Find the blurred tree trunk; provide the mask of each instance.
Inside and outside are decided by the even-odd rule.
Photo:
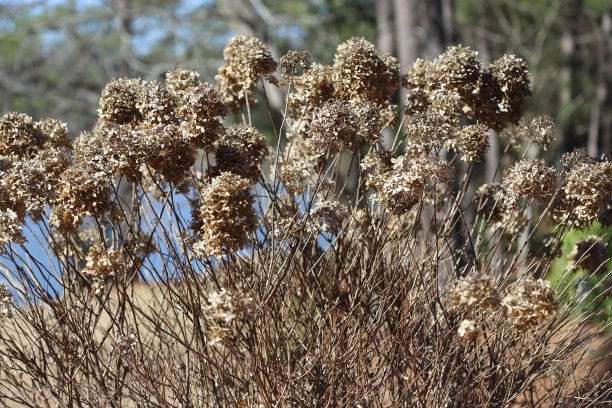
[[[601,19],[601,24],[600,28],[597,32],[599,38],[597,42],[599,46],[595,56],[598,60],[596,65],[598,69],[595,86],[595,96],[591,112],[588,135],[587,148],[590,156],[595,157],[601,152],[610,154],[610,142],[612,122],[612,114],[610,111],[610,95],[609,88],[612,84],[610,71],[612,68],[612,42],[610,39],[612,35],[612,21],[609,13],[604,13]]]
[[[134,70],[132,68],[131,63],[134,59],[133,49],[132,48],[133,26],[133,18],[131,6],[132,0],[112,0],[111,5],[115,18],[120,36],[120,51],[119,49],[120,60],[118,61],[117,72],[124,76],[129,77],[134,76]]]

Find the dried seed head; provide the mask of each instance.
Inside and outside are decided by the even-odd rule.
[[[578,221],[590,222],[596,219],[600,212],[601,207],[605,205],[608,201],[612,191],[612,162],[606,162],[608,161],[591,164],[577,164],[567,172],[562,183],[562,187],[567,204],[573,208],[573,214]]]
[[[312,144],[313,149],[320,154],[324,154],[328,151],[333,154],[352,147],[359,141],[359,125],[358,118],[354,113],[349,105],[340,101],[335,101],[326,103],[315,111],[308,134]]]
[[[310,55],[306,51],[298,50],[290,50],[283,56],[279,60],[279,67],[281,71],[285,77],[290,78],[301,75],[311,68],[312,64],[312,59]]]
[[[182,126],[191,134],[191,138],[190,142],[196,147],[201,147],[211,146],[224,132],[224,128],[218,117],[223,117],[228,114],[228,110],[224,102],[221,94],[211,85],[204,83],[200,83],[184,91],[181,95],[180,104],[177,110],[177,114],[182,122]]]
[[[452,172],[448,163],[433,155],[419,156],[404,155],[393,160],[393,169],[386,177],[381,189],[378,193],[381,201],[388,210],[395,214],[403,214],[410,210],[416,203],[420,201],[427,186],[433,183],[449,183],[452,179]]]
[[[184,127],[173,125],[157,125],[152,127],[140,129],[135,132],[135,147],[144,153],[145,160],[145,164],[154,170],[159,172],[162,177],[167,181],[172,183],[176,186],[180,185],[188,174],[190,169],[194,164],[196,160],[196,152],[194,147],[190,144],[192,135]]]
[[[124,266],[120,251],[107,248],[103,243],[99,242],[91,246],[86,257],[86,266],[81,270],[82,274],[90,278],[92,282],[92,292],[96,294],[100,292],[104,287],[105,282],[110,278],[117,276],[122,276],[124,270]]]
[[[223,96],[225,102],[232,112],[238,112],[247,101],[248,98],[249,105],[255,102],[251,95],[251,89],[260,77],[267,74],[271,74],[276,68],[276,64],[268,48],[259,40],[250,36],[235,36],[229,42],[223,52],[226,64],[219,68],[218,74],[215,78],[217,84],[217,88]]]
[[[366,187],[374,189],[378,191],[382,189],[384,184],[392,169],[395,156],[392,152],[379,150],[369,154],[362,159],[361,167],[366,175]]]
[[[225,172],[230,172],[253,180],[257,178],[261,164],[268,152],[268,147],[262,134],[255,128],[240,124],[234,125],[227,129],[226,133],[216,142],[216,150],[215,152],[216,164],[212,171],[213,176]]]
[[[172,70],[166,73],[165,78],[165,83],[168,90],[172,93],[178,96],[184,92],[199,85],[200,85],[199,74],[198,72],[191,70],[184,69],[179,67]]]
[[[112,210],[110,185],[111,177],[108,173],[87,165],[76,165],[67,169],[61,176],[58,182],[55,193],[55,203],[50,222],[62,232],[74,232],[81,223],[84,216],[100,217]]]
[[[39,123],[40,130],[44,135],[46,141],[55,147],[60,148],[65,148],[69,150],[73,147],[69,139],[67,124],[55,119],[50,118],[45,120],[44,120]]]
[[[126,124],[138,122],[140,119],[140,114],[137,107],[137,99],[143,86],[142,80],[138,79],[121,78],[113,80],[106,85],[101,94],[98,111],[100,119],[117,124]]]
[[[523,60],[513,55],[506,54],[502,57],[491,64],[488,68],[493,80],[497,83],[501,92],[498,96],[497,104],[497,108],[499,112],[500,119],[509,123],[518,123],[522,115],[522,111],[524,103],[527,97],[531,95],[527,66]]]
[[[406,114],[412,115],[418,112],[425,112],[429,104],[428,98],[431,92],[437,83],[434,63],[431,61],[426,61],[418,58],[413,65],[409,67],[406,74],[403,79],[403,85],[408,91],[405,102]]]
[[[578,166],[583,164],[590,165],[597,163],[593,158],[590,157],[586,148],[577,148],[571,152],[565,153],[562,156],[560,160],[564,173],[565,173]]]
[[[554,120],[551,116],[547,115],[540,115],[533,118],[529,124],[528,128],[534,140],[542,149],[546,151],[551,142],[555,139],[555,135]]]
[[[601,273],[605,273],[606,271],[605,265],[610,258],[608,255],[607,247],[604,241],[599,237],[595,235],[590,235],[578,241],[571,252],[568,257],[570,261],[568,266],[571,267],[583,268],[592,273],[598,272]]]
[[[289,93],[288,98],[288,106],[292,114],[297,117],[301,117],[305,109],[311,110],[318,106],[322,105],[333,97],[334,90],[334,86],[332,78],[332,68],[326,65],[313,64],[310,69],[300,76],[293,78],[293,85],[294,91]]]
[[[530,278],[526,278],[512,286],[502,301],[502,306],[504,306],[509,317],[513,325],[518,329],[527,329],[535,326],[556,314],[556,304],[554,298],[554,292],[551,288],[549,282],[540,279],[536,281]]]
[[[409,140],[413,141],[418,144],[432,144],[438,142],[443,142],[448,136],[445,129],[445,122],[443,117],[439,114],[428,112],[423,113],[417,112],[410,119],[407,125],[406,130]]]
[[[20,217],[16,212],[9,208],[0,209],[0,248],[10,242],[21,244],[25,242],[25,238],[22,232],[22,226],[24,222],[23,216]]]
[[[136,106],[142,118],[143,123],[147,126],[152,126],[160,124],[175,124],[179,122],[176,116],[176,111],[178,103],[176,97],[171,94],[159,81],[150,81],[143,83],[137,95]]]
[[[0,284],[0,320],[13,317],[13,312],[14,304],[13,295],[9,291],[7,286],[3,284]]]
[[[544,204],[549,203],[556,189],[556,172],[554,168],[546,165],[542,159],[532,159],[530,160],[522,160],[505,172],[503,182],[504,187],[509,195],[508,197],[509,203],[516,203],[519,197],[523,197],[535,199]]]
[[[339,45],[334,56],[333,71],[333,77],[336,95],[340,100],[357,102],[368,101],[383,105],[388,101],[399,84],[399,65],[396,59],[388,55],[381,56],[373,45],[363,38],[354,38]]]
[[[463,160],[469,163],[474,163],[480,161],[480,157],[488,150],[489,146],[487,127],[482,124],[477,124],[473,125],[470,125],[460,128],[455,134],[453,138],[448,141],[449,146],[457,150],[462,156]]]
[[[347,207],[336,200],[327,200],[316,203],[313,209],[311,209],[310,214],[315,223],[317,230],[326,233],[330,232],[336,236],[342,228],[344,221],[348,218],[349,212]]]
[[[495,288],[495,282],[491,277],[484,275],[470,274],[459,279],[459,280],[449,293],[448,302],[449,307],[454,310],[458,310],[465,307],[469,308],[480,309],[497,308],[500,303],[499,296]]]
[[[224,287],[219,291],[213,291],[209,292],[207,297],[208,305],[204,307],[204,313],[217,323],[228,327],[233,321],[242,319],[250,314],[250,308],[253,302],[252,298],[236,293],[228,292]]]
[[[12,113],[8,113],[0,118],[0,156],[8,156],[15,155],[21,157],[29,155],[33,153],[45,143],[45,136],[40,130],[36,123],[28,116],[24,114]]]
[[[478,96],[478,85],[482,69],[482,65],[478,59],[478,52],[466,47],[460,45],[448,47],[446,51],[434,61],[436,75],[440,82],[440,86],[445,89],[458,93],[465,101],[469,101]]]
[[[250,192],[250,183],[248,179],[232,173],[226,172],[214,178],[211,183],[205,190],[201,198],[200,216],[203,222],[201,232],[203,241],[193,246],[195,251],[203,254],[220,256],[242,249],[249,241],[248,235],[256,229],[258,223],[257,216],[252,206],[253,198]]]

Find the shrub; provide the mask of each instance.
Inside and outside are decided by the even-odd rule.
[[[534,143],[545,149],[554,136],[550,117],[522,122],[522,107],[530,92],[527,67],[521,59],[508,54],[485,67],[468,47],[451,47],[434,61],[418,61],[402,76],[396,59],[360,38],[340,44],[331,66],[316,64],[302,51],[281,58],[281,81],[272,77],[277,65],[264,44],[251,37],[237,37],[228,44],[215,86],[201,82],[196,72],[178,69],[168,72],[165,83],[134,78],[114,79],[102,92],[97,126],[71,142],[59,134],[64,125],[56,121],[35,122],[25,115],[7,113],[0,122],[0,218],[1,270],[7,284],[0,289],[0,395],[6,404],[17,406],[416,406],[592,406],[610,399],[610,379],[592,368],[597,356],[588,350],[601,342],[602,328],[593,325],[575,297],[567,297],[544,279],[568,231],[609,217],[612,162],[595,160],[579,152],[566,158],[562,172],[537,159],[515,161]],[[277,146],[269,152],[262,134],[252,126],[250,113],[265,79],[284,88],[287,104],[280,123],[274,124]],[[488,148],[494,129],[507,143],[503,163],[512,163],[500,179],[478,187],[478,162]],[[391,102],[401,82],[408,90],[401,110]],[[531,252],[533,237],[552,231],[541,250]],[[227,112],[238,112],[236,125],[222,122]],[[399,122],[393,143],[381,140]]]

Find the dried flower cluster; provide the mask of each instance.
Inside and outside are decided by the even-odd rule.
[[[499,306],[500,302],[499,295],[496,290],[494,282],[488,275],[481,275],[471,274],[461,278],[449,293],[448,300],[449,307],[453,309],[459,309],[464,307],[479,308],[483,309],[488,308],[495,308]]]
[[[20,298],[15,304],[7,286],[0,284],[0,399],[16,406],[76,405],[81,406],[450,406],[592,406],[609,399],[610,380],[606,373],[579,374],[604,330],[594,323],[603,313],[591,313],[574,289],[548,272],[571,230],[611,219],[612,167],[607,159],[593,159],[582,149],[563,156],[560,171],[530,154],[547,148],[555,137],[552,118],[538,115],[528,123],[520,119],[529,88],[527,67],[518,57],[507,55],[486,66],[475,51],[463,46],[450,47],[434,61],[417,60],[401,79],[398,61],[362,38],[351,38],[338,46],[331,66],[319,64],[303,51],[290,51],[279,59],[280,82],[272,77],[277,65],[266,45],[251,36],[236,36],[228,43],[214,86],[201,81],[197,71],[174,68],[163,79],[115,78],[102,90],[96,126],[71,141],[66,125],[52,118],[37,122],[25,115],[10,112],[0,119],[0,274]],[[590,236],[578,242],[565,267],[603,273],[608,258],[605,238]],[[266,80],[286,91],[286,107],[279,122],[263,130],[254,92]],[[494,180],[484,185],[478,163],[496,137],[497,130],[520,150],[503,156]],[[278,145],[269,162],[266,138],[272,128]],[[393,105],[401,82],[408,90],[404,106]],[[269,105],[271,122],[278,117]]]
[[[408,114],[427,111],[434,99],[439,102],[446,101],[446,116],[461,115],[475,119],[498,132],[511,123],[517,124],[521,118],[524,101],[530,94],[528,73],[526,65],[521,59],[511,55],[506,55],[484,68],[477,58],[478,53],[466,47],[459,46],[448,48],[446,52],[432,62],[418,60],[407,72],[404,82],[409,91],[406,105]]]
[[[348,217],[349,213],[348,208],[336,200],[327,200],[316,203],[310,213],[316,225],[318,230],[326,233],[330,232],[336,236],[342,228],[343,224]]]
[[[609,259],[607,247],[604,241],[599,237],[595,235],[590,235],[577,242],[569,255],[570,262],[569,265],[578,268],[583,268],[591,273],[600,272],[605,272],[605,265]]]
[[[249,234],[257,228],[258,223],[257,216],[253,208],[253,198],[250,192],[250,183],[248,179],[232,173],[225,172],[214,178],[202,195],[203,199],[199,214],[202,220],[202,227],[200,231],[202,236],[202,241],[193,248],[204,254],[223,255],[241,249],[248,241]]]
[[[271,74],[276,68],[276,64],[267,46],[257,39],[249,36],[236,36],[231,39],[224,50],[223,54],[226,64],[221,67],[216,77],[217,87],[223,95],[225,103],[234,112],[238,112],[246,104],[253,105],[255,100],[252,96],[252,91],[251,89],[261,76]]]
[[[9,291],[7,286],[3,284],[0,284],[0,320],[13,317],[13,313],[14,303],[12,294]]]
[[[556,313],[556,303],[554,299],[554,292],[551,288],[549,282],[540,279],[536,280],[528,278],[518,282],[510,288],[509,292],[502,300],[502,304],[506,310],[509,318],[517,329],[525,329],[537,325],[546,320]]]
[[[503,184],[507,193],[509,202],[515,203],[519,197],[524,197],[537,200],[541,203],[546,204],[551,200],[556,188],[556,172],[554,168],[547,166],[543,160],[539,159],[523,160],[517,163],[505,173]]]
[[[120,251],[109,249],[102,243],[97,243],[90,248],[86,258],[86,266],[81,270],[82,274],[90,278],[93,293],[98,293],[102,291],[107,280],[116,276],[122,276],[125,268],[123,262]]]

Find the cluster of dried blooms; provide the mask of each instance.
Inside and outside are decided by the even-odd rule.
[[[83,275],[87,276],[91,281],[92,293],[101,293],[107,280],[116,276],[122,276],[125,268],[122,258],[122,254],[119,250],[109,249],[102,243],[97,243],[91,247],[85,259],[86,263],[85,267],[81,271]]]
[[[518,282],[510,288],[509,293],[503,298],[501,303],[505,308],[509,318],[513,324],[518,329],[524,329],[548,319],[556,313],[556,303],[554,299],[554,292],[549,282],[540,279],[536,280],[527,278]]]
[[[222,94],[226,104],[232,112],[238,112],[246,105],[252,105],[256,102],[252,95],[252,89],[259,79],[274,72],[277,66],[268,47],[256,38],[248,36],[237,36],[231,39],[224,50],[223,55],[226,62],[219,70],[218,74],[215,78],[217,83],[217,88]]]
[[[244,247],[249,241],[249,234],[256,230],[258,223],[257,215],[253,208],[253,198],[250,192],[251,185],[248,179],[233,173],[225,172],[214,178],[202,193],[202,201],[199,214],[202,220],[202,226],[200,230],[202,240],[194,245],[194,250],[213,255],[221,255],[237,251]]]
[[[489,308],[497,308],[500,303],[499,295],[495,287],[495,283],[491,277],[487,275],[481,275],[471,274],[464,277],[460,278],[450,292],[447,300],[450,308],[455,309],[459,309],[465,307],[471,307],[484,309]]]
[[[595,235],[590,235],[577,242],[569,255],[570,260],[569,265],[578,268],[582,268],[592,273],[600,272],[605,270],[605,265],[609,260],[608,249],[606,244],[602,238]]]
[[[9,291],[7,286],[3,284],[0,284],[0,320],[13,317],[13,313],[14,303],[12,294]]]
[[[351,38],[338,46],[331,65],[318,64],[305,51],[290,51],[276,62],[267,46],[252,36],[232,37],[213,85],[202,81],[197,72],[177,67],[158,80],[115,78],[102,90],[96,126],[70,141],[66,124],[50,119],[37,122],[23,114],[9,113],[0,118],[0,271],[26,306],[17,314],[9,288],[0,284],[0,319],[0,346],[0,397],[21,406],[40,406],[56,400],[78,405],[166,406],[336,406],[532,406],[591,405],[609,398],[607,376],[578,379],[576,373],[593,337],[571,315],[578,305],[558,306],[557,301],[570,303],[545,278],[552,261],[558,257],[567,231],[611,219],[612,164],[606,159],[593,159],[582,149],[563,156],[559,171],[539,158],[524,159],[533,143],[545,151],[554,139],[554,123],[548,115],[522,121],[523,104],[530,93],[527,67],[521,59],[508,54],[485,67],[474,50],[459,45],[430,61],[418,60],[401,76],[398,61],[362,38]],[[269,130],[254,127],[256,96],[265,79],[286,93],[286,110],[276,131],[277,150],[267,165]],[[476,186],[478,164],[497,132],[524,153],[520,161],[508,155],[500,162],[499,181]],[[607,243],[592,235],[577,243],[566,267],[607,274]],[[531,251],[534,239],[550,231],[539,254]],[[394,106],[401,85],[408,95],[401,107]],[[556,385],[545,382],[552,371],[561,373]],[[394,143],[383,142],[382,134],[396,132]],[[49,246],[42,251],[31,249],[38,241]],[[278,65],[280,82],[272,77]]]

